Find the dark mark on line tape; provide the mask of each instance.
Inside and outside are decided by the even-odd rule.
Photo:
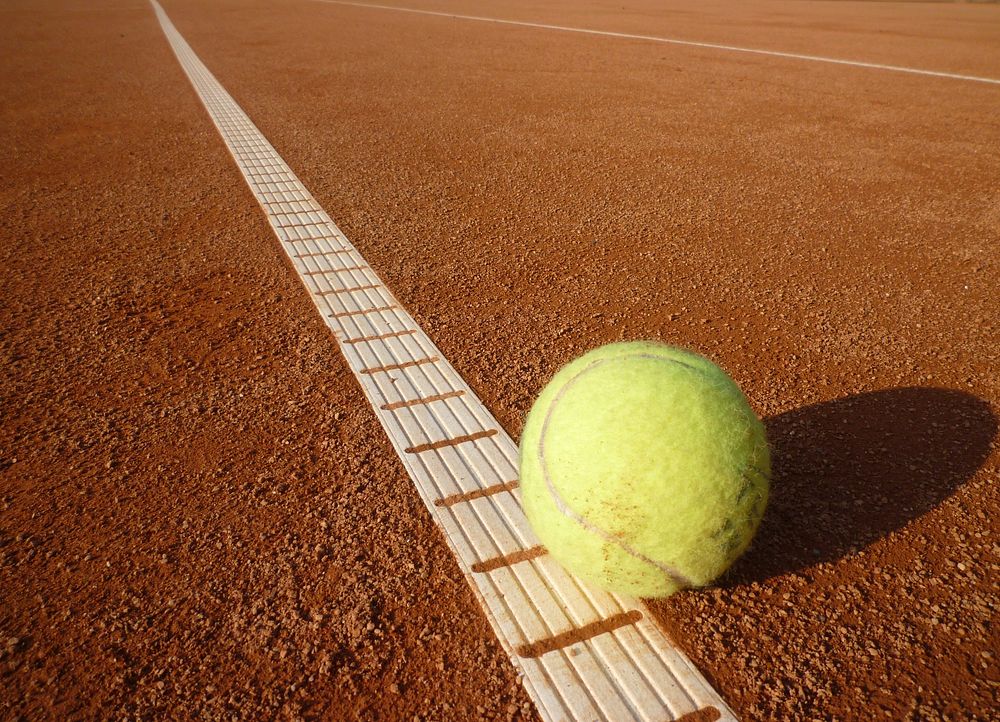
[[[473,564],[471,568],[473,572],[480,573],[486,573],[515,564],[535,559],[548,553],[544,547],[539,545],[482,561]]]
[[[631,610],[569,630],[551,637],[522,645],[515,650],[519,656],[527,658],[536,658],[548,653],[588,640],[595,637],[638,622],[644,617],[639,610]]]
[[[315,228],[322,229],[325,225],[328,230],[329,222],[327,221],[314,221],[316,222],[300,223],[295,223],[277,224],[278,229],[297,228]]]
[[[393,410],[427,404],[432,402],[454,398],[464,395],[466,391],[458,390],[419,398],[383,404],[379,407],[383,410]]]
[[[366,285],[340,289],[329,289],[331,290],[317,292],[317,295],[323,296],[328,295],[334,295],[381,288],[381,284],[368,284]]]
[[[467,492],[450,495],[439,499],[434,502],[436,506],[443,507],[449,507],[456,504],[470,501],[494,495],[499,493],[511,491],[519,486],[518,480],[514,480],[508,482],[497,484]]]
[[[498,431],[493,429],[460,436],[449,439],[426,443],[405,449],[406,453],[421,453],[427,451],[458,445],[463,443],[470,442],[496,435]]]
[[[353,252],[353,249],[338,249],[329,251],[301,254],[295,254],[295,258],[306,258],[321,257],[329,255],[349,253]],[[300,241],[291,241],[295,243]]]
[[[269,217],[288,212],[281,208],[282,205],[294,205],[292,204],[302,205],[306,202],[301,199],[283,200],[269,200],[265,199],[260,202],[269,207],[265,209]],[[310,209],[301,209],[293,212],[302,212],[300,213],[310,212]],[[315,212],[315,208],[311,209]]]
[[[366,336],[350,339],[345,339],[343,342],[351,345],[360,343],[380,340],[414,334],[416,333],[416,329],[407,329],[409,330],[404,330],[375,335]]]
[[[385,372],[407,368],[418,365],[437,362],[440,358],[436,356],[419,359],[378,367],[374,367],[362,369],[360,373],[369,375],[380,372]]]
[[[360,315],[364,315],[373,313],[398,309],[399,307],[395,305],[387,305],[385,306],[370,308],[364,308],[355,310],[329,314],[329,318],[342,318]]]
[[[322,269],[318,270],[303,272],[302,275],[307,276],[312,276],[339,273],[357,270],[367,270],[368,266],[361,265],[359,266],[353,266],[341,268]]]

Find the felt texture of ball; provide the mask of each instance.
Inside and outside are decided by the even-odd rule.
[[[532,528],[553,557],[572,573],[607,590],[637,597],[664,597],[684,587],[704,586],[718,577],[747,548],[763,516],[769,492],[770,456],[764,428],[737,384],[713,362],[690,351],[653,342],[614,343],[591,351],[562,368],[542,391],[526,419],[520,446],[520,479],[523,507]]]

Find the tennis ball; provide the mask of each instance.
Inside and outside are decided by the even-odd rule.
[[[761,520],[769,491],[770,459],[765,430],[738,386],[714,363],[690,351],[651,342],[614,343],[591,351],[562,368],[543,390],[526,419],[520,446],[520,478],[523,507],[531,526],[552,556],[572,573],[607,590],[638,597],[663,597],[682,588],[704,586],[719,576],[746,549]]]

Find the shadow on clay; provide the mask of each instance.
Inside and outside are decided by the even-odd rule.
[[[717,584],[725,587],[744,584],[803,569],[819,562],[834,562],[888,535],[934,508],[973,476],[988,456],[999,423],[987,402],[964,392],[933,388],[900,388],[857,395],[798,409],[765,420],[772,451],[773,474],[770,499],[764,520],[750,548]]]

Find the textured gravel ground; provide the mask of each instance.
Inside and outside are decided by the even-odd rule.
[[[656,338],[698,349],[729,369],[766,420],[775,451],[774,499],[755,545],[717,588],[686,592],[652,606],[659,619],[744,719],[988,719],[998,705],[998,548],[997,356],[1000,133],[995,86],[297,1],[173,0],[164,6],[188,40],[514,436],[534,396],[557,367],[589,347],[620,338]],[[0,238],[0,421],[0,708],[5,718],[145,718],[530,719],[535,714],[436,530],[172,56],[147,5],[134,0],[81,4],[8,2],[0,26]],[[1000,77],[1000,13],[996,7],[855,3],[653,3],[490,3],[494,16],[778,49]],[[426,4],[485,15],[478,3]]]

